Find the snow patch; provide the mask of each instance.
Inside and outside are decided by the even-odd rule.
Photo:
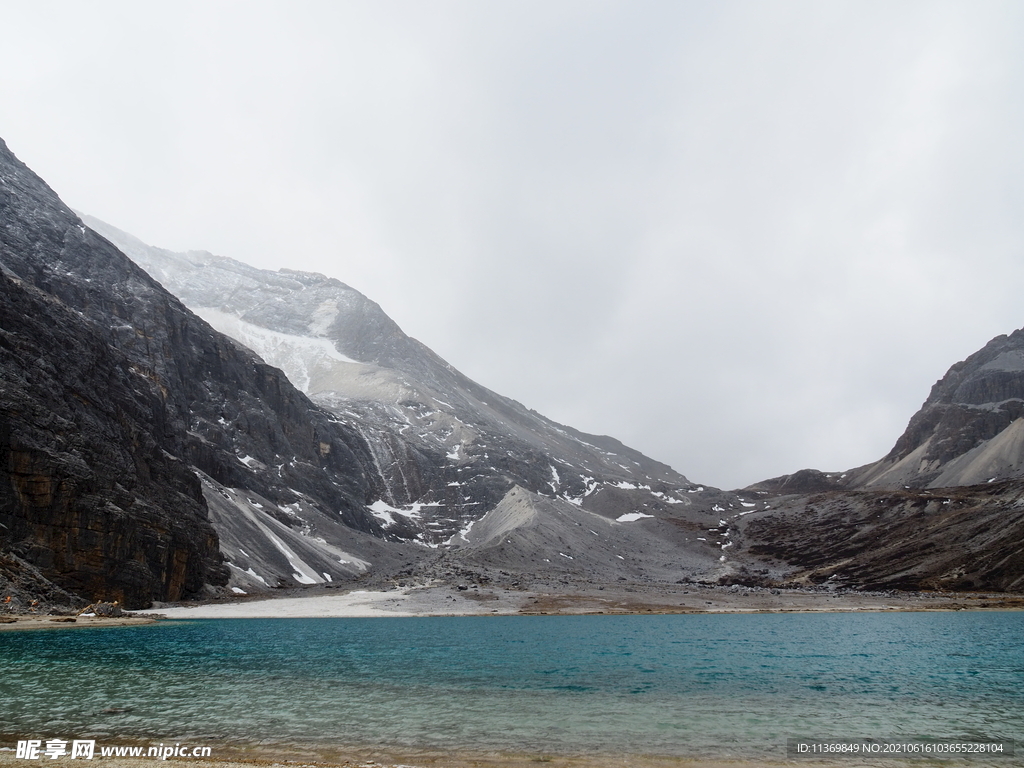
[[[676,504],[689,503],[668,495],[662,492],[658,492],[652,491],[650,494],[662,500],[666,503],[671,504]]]
[[[652,518],[655,516],[637,512],[627,513],[622,515],[615,520],[618,522],[631,522],[646,518]]]
[[[282,369],[295,386],[308,394],[314,373],[319,369],[329,368],[338,363],[361,364],[338,351],[329,339],[282,333],[249,323],[230,313],[207,307],[197,307],[192,310],[217,330],[235,339],[253,351],[269,364]],[[319,317],[315,316],[311,326],[324,329],[333,321],[328,312]]]
[[[557,493],[560,485],[560,478],[556,468],[555,468],[553,464],[549,464],[552,479],[548,483],[552,489],[552,493]]]
[[[468,535],[477,521],[472,521],[457,534],[453,535],[446,543],[450,545],[456,544],[456,539],[460,539],[466,543],[469,543]]]
[[[339,306],[337,300],[327,299],[318,306],[312,313],[312,320],[307,326],[310,332],[315,336],[320,337],[325,336],[329,328],[337,318],[339,314]]]
[[[261,582],[266,586],[269,586],[264,578],[260,576],[250,567],[249,569],[245,570],[230,561],[226,561],[228,566]]]
[[[443,506],[440,502],[436,502],[423,503],[417,502],[410,505],[408,509],[398,508],[390,505],[386,502],[382,500],[378,500],[367,507],[374,516],[381,520],[387,525],[392,525],[396,522],[392,514],[397,514],[412,519],[419,519],[421,509],[428,507],[438,507]]]

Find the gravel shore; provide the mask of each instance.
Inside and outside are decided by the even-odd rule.
[[[472,586],[463,588],[444,585],[377,591],[354,591],[341,594],[310,590],[302,594],[270,599],[256,599],[154,608],[150,612],[176,619],[197,618],[336,617],[577,614],[736,613],[751,612],[937,610],[1024,609],[1024,596],[999,594],[837,592],[713,586],[690,584],[673,587],[658,585],[628,586],[612,585],[530,591]]]
[[[1024,596],[995,593],[877,593],[711,586],[690,584],[676,587],[661,585],[596,585],[546,590],[512,590],[499,588],[440,585],[402,588],[382,591],[356,590],[345,592],[318,590],[293,590],[280,597],[260,597],[160,606],[114,618],[110,617],[23,615],[0,617],[0,631],[121,626],[150,623],[161,619],[213,618],[388,617],[435,616],[715,613],[970,610],[1024,610]]]

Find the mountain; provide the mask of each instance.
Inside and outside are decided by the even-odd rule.
[[[902,486],[935,488],[975,484],[1024,477],[1024,333],[1024,329],[996,338],[965,360],[954,365],[933,387],[926,401],[888,455],[881,460],[851,473],[849,485],[861,487],[887,487]]]
[[[210,327],[107,241],[88,228],[50,189],[0,142],[0,269],[4,294],[0,362],[4,370],[0,395],[0,469],[0,549],[11,574],[35,573],[48,583],[88,599],[118,599],[130,606],[202,594],[206,585],[224,584],[229,579],[206,500],[244,492],[249,505],[265,498],[279,510],[320,509],[334,538],[334,547],[319,547],[328,574],[346,577],[366,570],[365,557],[345,556],[345,544],[385,556],[379,541],[382,526],[364,506],[384,485],[363,436],[319,409],[289,383],[283,374]],[[268,545],[265,567],[301,574],[289,561],[302,559],[280,531],[297,544],[305,542],[288,523],[267,519],[249,523]]]
[[[724,511],[743,508],[736,496],[695,484],[674,470],[608,437],[586,434],[555,422],[470,380],[417,340],[410,338],[372,301],[337,279],[293,270],[267,271],[205,252],[176,253],[151,246],[99,220],[84,215],[84,222],[115,244],[201,317],[285,372],[311,399],[366,440],[385,485],[381,494],[366,503],[387,537],[437,551],[420,553],[412,570],[433,577],[447,572],[440,562],[458,562],[464,567],[504,569],[516,581],[550,571],[583,580],[617,578],[628,570],[633,576],[673,581],[721,575],[735,565],[722,555],[721,542],[706,544],[708,523],[717,527]]]
[[[1024,329],[992,339],[980,350],[952,367],[932,388],[930,394],[889,453],[877,462],[843,472],[827,473],[808,469],[757,483],[745,490],[776,493],[851,488],[942,488],[1024,478]]]
[[[726,516],[748,506],[734,495],[695,485],[674,470],[608,437],[588,435],[554,422],[469,380],[395,325],[377,305],[335,279],[285,270],[273,274],[206,254],[172,254],[147,247],[90,220],[159,277],[159,283],[61,202],[55,193],[0,142],[0,587],[15,603],[115,599],[132,608],[159,601],[299,585],[481,579],[517,584],[534,577],[581,581],[717,579],[746,567],[730,555]]]
[[[178,254],[152,247],[88,215],[85,223],[114,243],[209,323],[284,371],[292,382],[323,406],[355,423],[371,422],[390,432],[401,433],[405,441],[442,459],[443,476],[406,476],[388,446],[381,446],[380,464],[396,468],[389,478],[387,503],[407,507],[415,503],[453,506],[456,495],[472,495],[474,502],[492,505],[508,490],[507,477],[535,492],[550,492],[568,501],[586,497],[597,476],[606,481],[654,483],[661,492],[682,494],[697,487],[682,475],[611,438],[588,435],[556,423],[468,379],[424,345],[408,336],[373,302],[340,281],[317,274],[286,270],[272,272],[204,252]],[[428,543],[437,543],[458,532],[463,516],[445,515],[443,530],[421,532]]]
[[[1024,589],[1024,329],[995,338],[976,353],[953,366],[935,386],[891,451],[877,462],[841,473],[806,470],[754,484],[744,492],[769,504],[771,510],[745,518],[737,528],[743,552],[755,558],[767,558],[776,577],[796,582],[906,589],[975,589],[1017,591]]]
[[[269,591],[279,587],[483,583],[512,588],[618,583],[673,586],[691,581],[769,586],[826,585],[830,588],[1024,589],[1024,474],[1020,454],[1024,391],[1024,330],[1000,337],[946,373],[889,455],[870,465],[836,474],[805,470],[731,493],[696,484],[678,472],[614,440],[561,425],[474,382],[404,332],[372,301],[337,279],[293,270],[266,271],[204,252],[175,253],[150,246],[106,224],[74,213],[0,142],[0,590],[18,604],[66,604],[103,598],[139,608],[155,601]]]

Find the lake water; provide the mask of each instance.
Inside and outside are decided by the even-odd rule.
[[[787,738],[1024,739],[1024,613],[1016,612],[910,613],[192,620],[137,627],[1,633],[0,638],[0,733],[38,738],[146,739],[197,744],[312,744],[537,752],[784,758]]]

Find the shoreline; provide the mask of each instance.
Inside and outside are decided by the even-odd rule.
[[[0,623],[0,632],[36,629],[68,629],[151,624],[164,619],[293,618],[351,618],[479,616],[719,614],[872,612],[1024,610],[1024,595],[992,593],[897,593],[877,594],[852,592],[832,593],[808,590],[733,589],[728,587],[690,585],[677,590],[659,585],[642,587],[591,587],[558,591],[512,590],[493,588],[455,588],[445,585],[404,587],[388,591],[354,590],[342,593],[319,590],[295,590],[289,595],[161,606],[114,617],[11,615],[9,623]]]
[[[9,631],[75,629],[87,628],[143,625],[155,623],[160,620],[156,616],[148,615],[133,615],[127,614],[121,617],[85,617],[79,616],[73,617],[30,615],[11,615],[7,617],[16,621],[8,623],[0,623],[0,632]]]
[[[633,587],[589,587],[556,591],[519,590],[479,587],[458,589],[444,584],[383,591],[356,590],[340,594],[313,590],[288,596],[160,607],[146,611],[169,619],[212,618],[416,617],[465,616],[720,614],[776,613],[996,610],[1024,610],[1024,595],[929,593],[831,593],[801,590],[738,589],[689,585],[675,589],[661,586]]]
[[[482,587],[460,588],[443,585],[405,587],[386,591],[356,589],[345,592],[318,590],[293,590],[281,596],[261,596],[187,604],[164,605],[139,611],[127,611],[120,617],[59,616],[32,614],[0,615],[0,632],[144,625],[167,619],[288,618],[391,618],[476,616],[738,614],[769,613],[812,613],[1024,610],[1024,595],[995,593],[875,593],[780,590],[694,585],[674,589],[667,585],[646,585],[642,587],[596,586],[558,590],[514,590]]]

